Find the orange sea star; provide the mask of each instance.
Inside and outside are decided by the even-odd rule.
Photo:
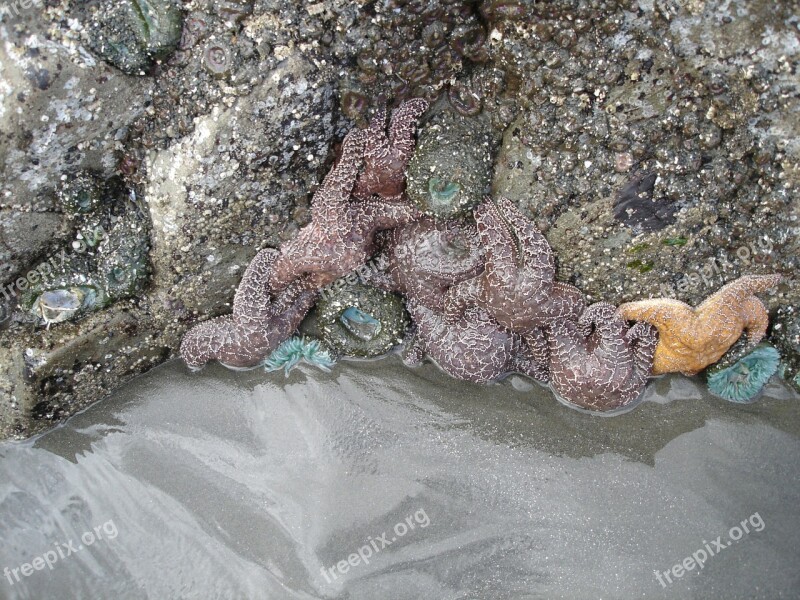
[[[695,308],[675,299],[661,298],[625,303],[618,308],[618,312],[624,319],[648,322],[659,330],[659,342],[654,356],[653,375],[680,372],[686,375],[693,375],[719,360],[746,330],[751,348],[762,339],[768,326],[768,313],[766,307],[755,295],[777,285],[782,278],[779,274],[767,275],[747,275],[725,285]]]

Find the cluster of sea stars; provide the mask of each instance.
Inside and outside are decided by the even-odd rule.
[[[392,113],[387,136],[385,111],[380,110],[366,130],[354,130],[345,137],[341,156],[312,199],[312,221],[279,250],[262,250],[249,266],[235,295],[233,314],[202,323],[186,333],[180,352],[188,365],[197,369],[213,358],[232,368],[257,366],[295,330],[313,304],[319,289],[358,268],[378,252],[386,269],[371,274],[371,284],[403,295],[415,325],[406,345],[404,359],[409,364],[419,363],[426,354],[452,377],[484,383],[515,371],[548,383],[564,403],[586,409],[605,412],[627,407],[639,397],[650,375],[672,372],[696,373],[718,360],[746,329],[750,343],[755,346],[766,332],[767,310],[755,295],[779,283],[779,275],[745,276],[723,287],[695,309],[673,299],[654,299],[615,306],[600,302],[587,306],[579,289],[556,280],[555,257],[545,237],[508,199],[487,200],[475,210],[474,219],[438,221],[420,214],[405,197],[405,171],[414,149],[416,122],[428,106],[423,99],[408,100]]]
[[[379,230],[395,228],[418,218],[420,214],[403,195],[404,173],[415,147],[414,136],[417,119],[427,108],[427,101],[416,99],[405,103],[393,112],[387,137],[385,129],[386,111],[380,111],[367,130],[353,130],[345,137],[341,155],[312,198],[311,207],[312,221],[279,250],[267,249],[257,254],[246,271],[234,298],[234,313],[199,324],[187,333],[181,345],[181,355],[190,368],[199,368],[212,359],[234,368],[246,368],[258,365],[295,331],[312,306],[320,289],[366,262],[375,251],[375,235]]]

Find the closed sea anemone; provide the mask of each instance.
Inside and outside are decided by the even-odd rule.
[[[775,348],[767,344],[761,344],[748,354],[730,366],[710,373],[707,378],[708,387],[712,394],[736,403],[749,403],[755,401],[769,379],[776,373],[780,360],[780,355]]]
[[[409,321],[401,296],[358,282],[350,284],[346,276],[334,282],[329,292],[318,300],[316,315],[320,336],[336,353],[345,356],[361,358],[373,358],[385,354],[403,340]]]
[[[265,370],[269,372],[284,369],[286,377],[294,367],[302,361],[328,372],[335,363],[334,359],[329,350],[325,348],[319,340],[295,336],[281,343],[268,358],[264,364]]]

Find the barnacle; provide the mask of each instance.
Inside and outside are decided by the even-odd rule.
[[[355,61],[358,69],[352,81],[343,87],[348,90],[354,89],[361,94],[366,94],[366,85],[372,97],[390,96],[399,101],[412,96],[419,97],[432,101],[469,65],[483,62],[488,58],[486,29],[474,3],[457,0],[445,2],[422,1],[381,0],[370,5],[370,12],[374,11],[377,19],[363,18],[352,36],[356,43]],[[346,91],[341,98],[342,111],[352,117],[353,104]]]
[[[57,191],[58,198],[63,208],[70,217],[92,213],[102,202],[106,192],[104,184],[97,176],[89,172],[84,171],[69,176],[64,180]]]

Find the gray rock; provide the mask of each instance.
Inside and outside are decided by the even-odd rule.
[[[0,342],[4,348],[0,388],[10,395],[2,410],[5,434],[27,435],[103,396],[107,390],[161,360],[176,348],[187,326],[218,312],[226,312],[244,268],[259,248],[286,240],[307,220],[309,194],[330,165],[332,143],[348,129],[337,119],[334,73],[320,68],[318,62],[287,46],[276,50],[281,57],[239,65],[240,69],[259,67],[262,75],[246,88],[234,89],[226,82],[215,82],[221,95],[208,113],[196,116],[191,130],[178,141],[141,150],[144,138],[128,139],[121,158],[133,158],[131,165],[122,160],[118,165],[138,194],[152,224],[150,259],[154,270],[147,287],[133,297],[77,321],[52,322],[49,329],[31,331],[19,309],[0,325]],[[63,165],[55,159],[38,183],[42,196],[50,195],[47,216],[68,231],[72,230],[56,212],[54,186],[61,178]],[[117,106],[112,112],[134,119],[138,113],[126,109],[145,101],[140,92],[127,107]],[[270,23],[256,21],[242,38],[259,37]],[[78,346],[87,353],[86,363],[68,360]],[[35,253],[30,253],[19,264],[31,269]],[[100,176],[108,175],[98,165],[94,165]],[[69,298],[57,297],[59,308]],[[98,134],[83,131],[90,141]],[[109,73],[100,63],[93,68]]]
[[[68,236],[70,228],[61,223],[62,217],[53,193],[62,174],[89,167],[106,176],[113,174],[122,151],[128,124],[144,110],[151,82],[127,77],[97,61],[81,44],[79,32],[71,28],[61,7],[43,9],[34,5],[26,11],[15,3],[19,12],[5,7],[6,16],[0,24],[0,37],[8,41],[0,49],[0,126],[0,234],[0,285],[25,274],[33,260],[54,251]]]
[[[0,282],[12,284],[20,274],[24,276],[23,269],[39,256],[53,246],[53,240],[64,235],[65,228],[60,215],[53,213],[31,213],[13,209],[0,210]]]
[[[800,268],[799,203],[795,200],[800,190],[796,82],[785,65],[800,54],[796,39],[797,18],[786,8],[711,2],[681,9],[643,3],[637,16],[619,14],[597,21],[592,8],[568,9],[567,3],[530,8],[539,18],[526,25],[497,22],[495,56],[520,83],[519,116],[506,130],[496,163],[493,192],[515,199],[546,234],[560,261],[560,277],[578,286],[594,300],[620,302],[649,297],[670,296],[696,304],[726,282],[744,274],[778,272],[791,276]],[[799,305],[800,291],[788,281],[768,299],[771,309],[783,304]],[[771,30],[766,46],[756,30]]]

